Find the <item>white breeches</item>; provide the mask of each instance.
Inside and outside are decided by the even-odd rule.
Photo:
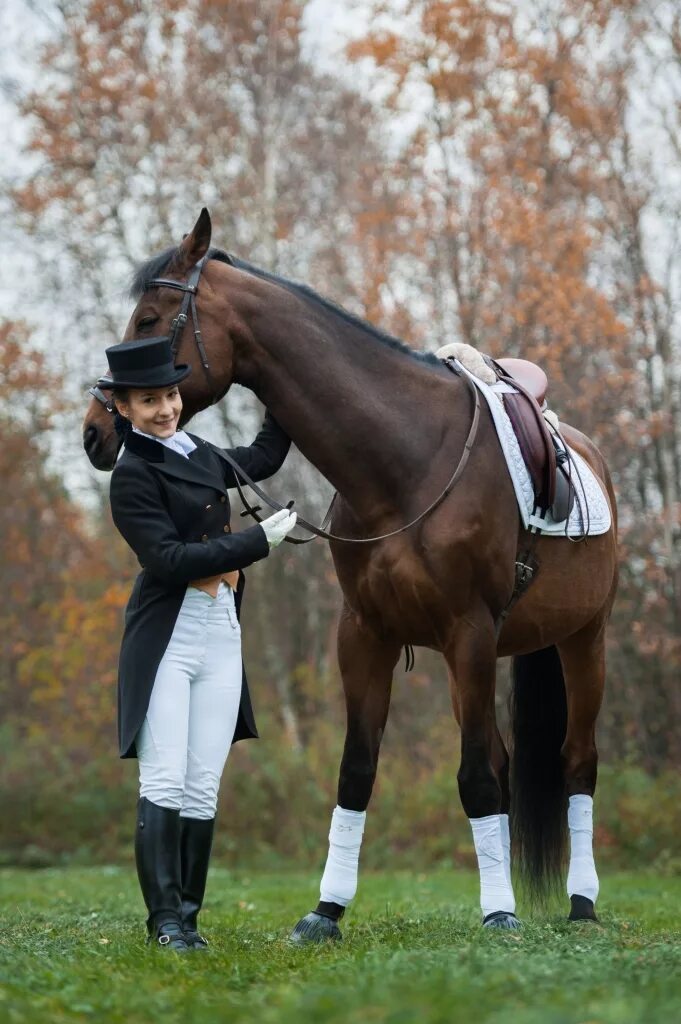
[[[240,702],[242,680],[241,635],[231,588],[222,582],[216,598],[196,588],[188,587],[167,648],[158,668],[145,720],[136,738],[140,778],[140,795],[160,806],[179,810],[184,817],[207,819],[215,817],[220,779],[233,739]]]

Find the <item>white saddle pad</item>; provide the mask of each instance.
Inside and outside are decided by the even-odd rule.
[[[608,500],[601,485],[590,467],[580,455],[572,449],[568,449],[574,462],[572,477],[576,492],[574,504],[569,520],[555,521],[548,512],[544,519],[534,514],[534,491],[531,479],[521,453],[520,446],[501,398],[502,393],[515,392],[512,387],[500,382],[490,386],[473,375],[458,360],[454,360],[458,368],[472,379],[488,404],[515,491],[523,524],[526,528],[532,527],[549,536],[563,536],[578,537],[604,534],[610,529],[612,522]]]

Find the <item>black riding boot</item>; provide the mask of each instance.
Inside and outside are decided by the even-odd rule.
[[[180,820],[178,811],[159,806],[142,797],[139,801],[135,839],[135,853],[138,876],[142,892],[149,914],[147,920],[148,942],[153,942],[164,948],[183,952],[189,949],[182,927],[181,902],[180,833]]]
[[[203,902],[211,850],[215,819],[197,819],[180,817],[181,876],[182,880],[182,922],[186,940],[191,950],[207,949],[208,942],[199,934],[197,919]]]

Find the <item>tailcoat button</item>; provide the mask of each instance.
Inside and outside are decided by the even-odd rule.
[[[226,534],[227,533],[231,532],[229,523],[228,525],[227,523],[226,525],[224,525],[223,530]]]
[[[220,498],[220,502],[224,504],[226,501],[226,496],[221,496]]]
[[[204,542],[204,543],[208,541],[208,536],[207,534],[203,534],[201,538],[202,542]]]

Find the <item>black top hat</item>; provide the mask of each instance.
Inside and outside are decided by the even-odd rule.
[[[175,365],[169,337],[160,335],[159,337],[138,339],[118,344],[105,349],[111,375],[99,379],[97,384],[100,389],[148,388],[169,387],[182,381],[192,371],[188,364]]]

